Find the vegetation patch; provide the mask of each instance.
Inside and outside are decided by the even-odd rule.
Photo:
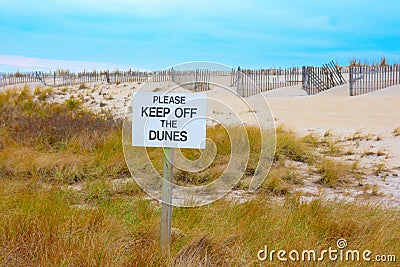
[[[276,152],[271,170],[260,189],[244,202],[229,201],[223,198],[209,205],[196,208],[173,208],[173,219],[174,235],[170,257],[163,255],[159,247],[160,203],[147,198],[133,180],[124,161],[121,123],[106,114],[96,114],[83,108],[79,105],[73,107],[67,104],[46,103],[41,97],[42,89],[32,92],[28,89],[0,91],[0,213],[0,266],[192,266],[255,266],[260,264],[256,253],[267,245],[272,249],[298,250],[313,249],[320,251],[336,246],[336,241],[340,238],[346,239],[351,249],[370,250],[375,253],[400,255],[400,216],[398,212],[356,202],[348,203],[317,200],[304,204],[292,190],[303,184],[308,174],[319,175],[321,186],[336,187],[347,183],[356,176],[358,165],[339,161],[335,157],[337,149],[330,150],[326,140],[311,135],[301,138],[281,127],[277,128]],[[219,126],[207,127],[207,136],[217,144],[216,158],[207,171],[196,173],[175,171],[177,182],[186,185],[201,185],[214,180],[223,170],[234,152],[226,130]],[[247,127],[250,157],[242,179],[250,178],[255,172],[260,154],[261,131],[254,127]],[[162,157],[160,150],[149,148],[148,153],[155,166],[161,171]],[[201,150],[181,150],[185,158],[193,162],[201,158]],[[231,129],[231,139],[240,147],[246,143],[235,129]],[[335,266],[365,266],[363,262],[337,262]],[[384,166],[377,165],[376,175],[386,171]],[[304,173],[299,166],[311,169],[316,173]],[[287,263],[273,262],[277,266],[287,266]],[[322,265],[330,265],[325,260]],[[241,182],[244,189],[247,183]]]

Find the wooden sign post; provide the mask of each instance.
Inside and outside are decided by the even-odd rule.
[[[173,196],[172,192],[173,186],[173,156],[174,148],[187,148],[204,149],[206,137],[206,111],[207,95],[204,93],[173,93],[151,92],[138,92],[133,96],[132,107],[132,146],[156,147],[160,147],[164,148],[163,176],[161,184],[161,199],[162,205],[160,241],[164,252],[169,254],[171,242],[171,227]]]
[[[161,189],[162,191],[162,202],[161,225],[160,239],[163,252],[169,254],[171,242],[172,213],[172,193],[173,171],[173,158],[174,148],[164,148],[163,172],[163,176]]]

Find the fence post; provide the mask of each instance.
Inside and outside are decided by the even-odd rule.
[[[237,70],[237,75],[236,79],[237,77],[236,82],[237,88],[237,92],[239,95],[240,80],[240,73],[241,69],[240,71],[240,65]]]
[[[306,90],[308,89],[308,85],[307,78],[308,80],[307,73],[306,66],[302,66],[302,85],[303,89],[307,89]]]
[[[353,96],[353,67],[350,67],[349,72],[349,84],[350,96]]]

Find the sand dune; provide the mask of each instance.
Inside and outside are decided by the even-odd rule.
[[[307,92],[302,89],[302,85],[296,85],[292,86],[279,88],[269,91],[262,93],[263,96],[268,97],[287,97],[306,96],[307,94]],[[254,96],[252,97],[258,97],[256,96],[258,95]]]
[[[374,97],[378,96],[387,97],[396,97],[396,98],[400,97],[400,85],[396,85],[394,86],[388,87],[383,89],[372,92],[357,96],[358,97]],[[400,106],[400,103],[399,104]]]
[[[394,88],[367,95],[350,97],[348,94],[348,85],[343,85],[331,89],[327,91],[314,96],[310,96],[291,98],[267,98],[273,113],[278,122],[283,123],[300,131],[305,132],[311,129],[331,130],[344,133],[353,131],[363,130],[383,134],[387,134],[393,131],[393,129],[400,126],[400,93],[396,92]],[[257,99],[254,104],[257,105]]]
[[[314,96],[319,98],[322,97],[349,97],[349,89],[348,84],[344,84],[321,92]]]

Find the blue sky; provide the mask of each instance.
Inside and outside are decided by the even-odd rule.
[[[212,0],[194,1],[174,0],[170,1],[154,0],[139,1],[133,0],[115,0],[111,1],[97,0],[39,0],[35,1],[7,0],[0,0],[0,71],[66,68],[73,70],[114,68],[161,69],[179,63],[202,60],[249,68],[270,67],[284,67],[308,65],[319,65],[332,59],[341,64],[347,64],[352,57],[367,62],[377,61],[384,55],[391,63],[400,61],[400,1],[343,0],[327,1],[316,0],[268,1],[255,0],[241,1],[222,1]]]

